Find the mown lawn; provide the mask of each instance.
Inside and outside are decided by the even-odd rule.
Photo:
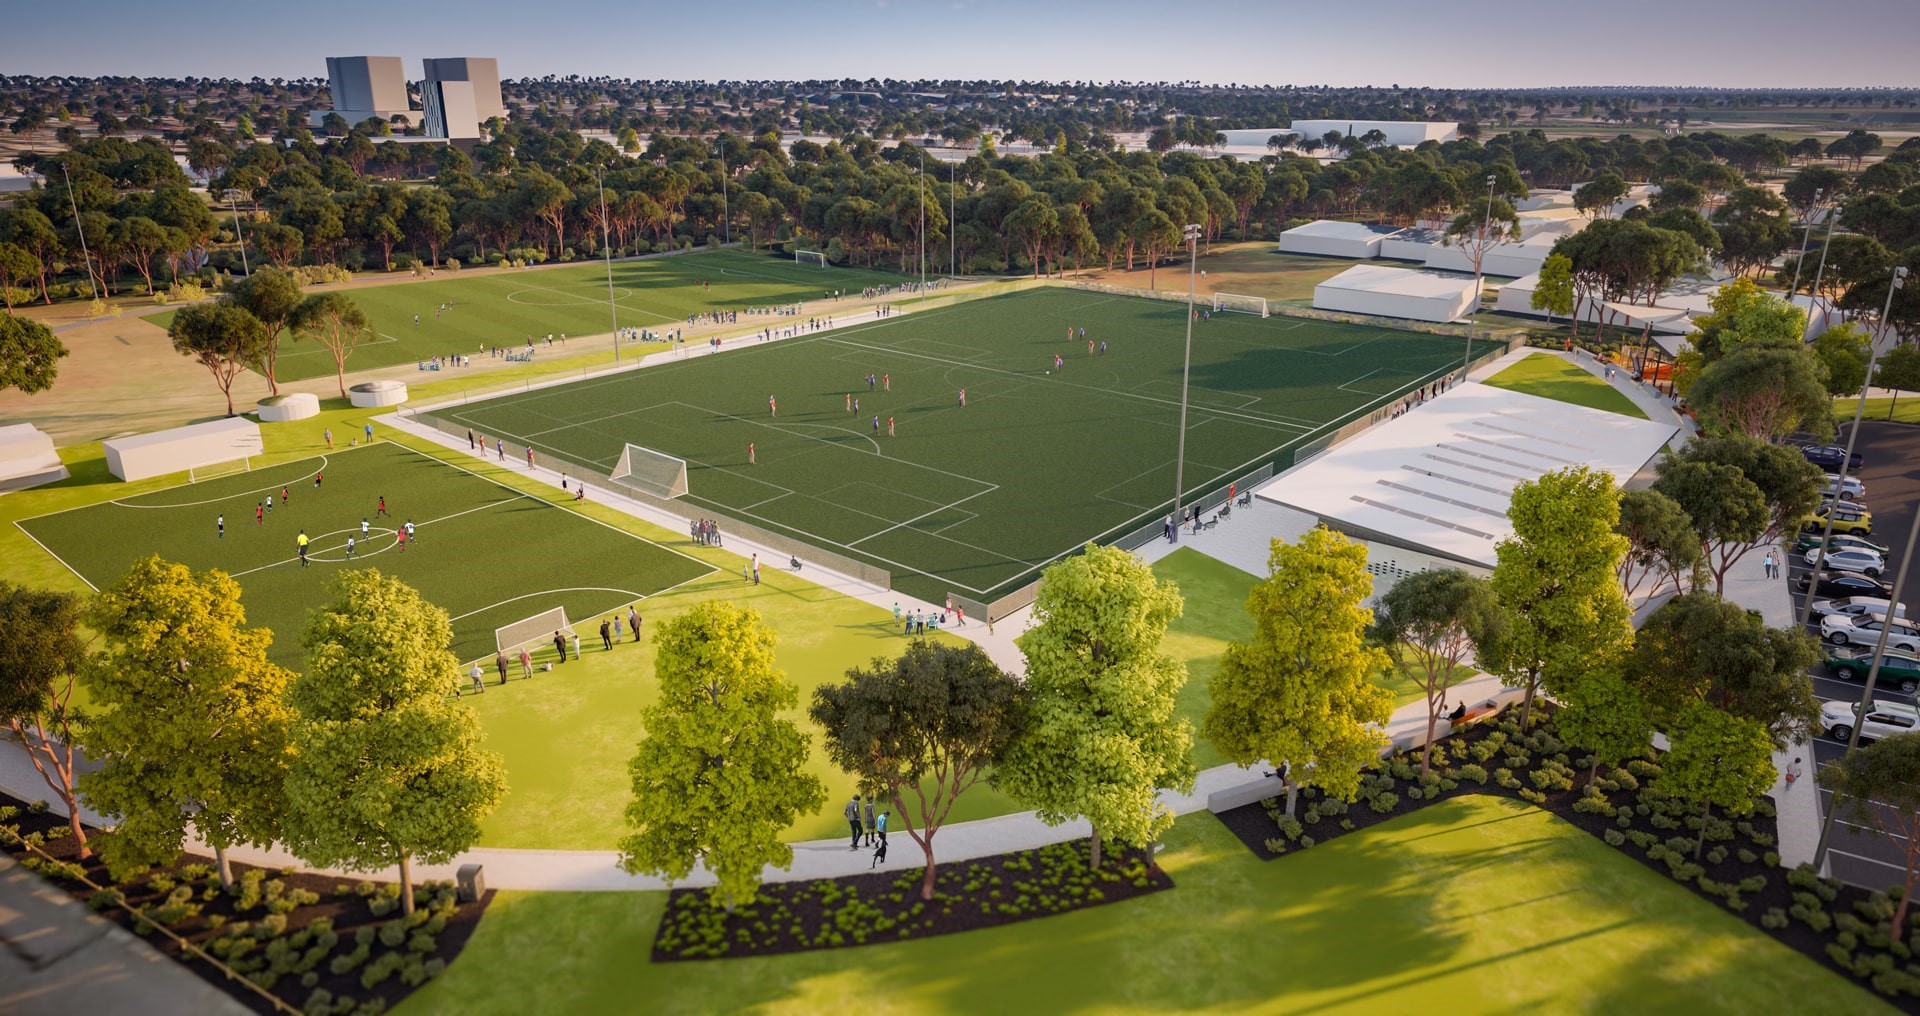
[[[1646,414],[1625,395],[1577,364],[1552,356],[1535,353],[1526,357],[1483,382],[1488,385],[1646,420]]]

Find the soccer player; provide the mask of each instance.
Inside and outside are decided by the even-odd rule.
[[[217,534],[217,538],[224,539],[224,514],[217,514],[216,522]]]
[[[887,423],[887,430],[889,437],[895,436],[895,417],[889,416]]]
[[[273,496],[270,492],[266,497],[265,504],[266,513],[271,513],[274,508],[274,501]]]
[[[263,525],[264,519],[264,508],[258,501],[256,504],[256,525]]]
[[[774,395],[769,395],[768,402],[770,413],[770,417],[777,418],[777,403]]]
[[[880,424],[879,417],[876,415],[872,417],[872,429],[874,434],[878,435],[880,428]]]
[[[376,517],[390,517],[384,498],[384,496],[379,496],[377,502]]]
[[[324,478],[324,472],[317,472],[314,481],[314,486],[317,490],[321,486]]]
[[[397,531],[398,549],[401,554],[405,553],[407,541],[407,535],[404,529]]]
[[[967,400],[966,389],[963,387],[959,389],[958,400],[959,406],[963,408],[967,405]]]
[[[356,545],[354,537],[350,534],[347,539],[345,551],[345,557],[350,560],[354,557],[355,553]]]
[[[890,392],[890,374],[882,374],[882,387],[884,391]]]
[[[851,393],[850,392],[845,395],[845,405],[846,409],[850,414],[853,410],[853,405]]]
[[[757,465],[755,454],[755,447],[754,443],[750,442],[748,451],[749,465]]]
[[[297,545],[301,567],[307,567],[309,563],[307,553],[309,540],[302,528],[297,537]]]
[[[367,519],[363,517],[360,526],[361,537],[364,542],[369,536],[369,524]]]
[[[323,435],[327,446],[330,451],[333,447],[333,439],[330,427],[324,430]]]
[[[281,500],[283,505],[290,503],[290,495],[288,487],[283,486],[281,496]]]
[[[415,527],[409,518],[403,527],[407,538],[411,540],[415,538]]]

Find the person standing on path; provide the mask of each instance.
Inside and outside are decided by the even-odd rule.
[[[863,831],[861,821],[860,794],[855,794],[843,811],[843,815],[849,823],[851,831],[850,851],[860,849]]]
[[[476,439],[473,431],[469,428],[467,431],[470,447],[470,451],[475,450],[477,447]]]
[[[297,545],[300,562],[302,567],[307,567],[309,563],[307,551],[309,540],[302,528],[297,537]]]
[[[559,662],[563,664],[567,660],[566,645],[566,640],[560,631],[556,630],[553,636],[553,643],[559,656]]]
[[[883,859],[887,841],[888,811],[883,809],[879,813],[875,825],[875,832]]]
[[[224,513],[217,515],[216,521],[217,539],[224,539]]]
[[[500,684],[504,685],[507,681],[509,662],[508,658],[504,651],[500,651],[497,655],[496,662],[496,667],[499,674]]]
[[[876,834],[876,817],[874,796],[870,795],[865,803],[864,812],[865,845],[870,846],[874,845]]]
[[[530,470],[534,469],[534,451],[529,444],[526,448],[526,454],[528,469]]]
[[[530,679],[533,675],[532,662],[529,650],[523,646],[519,655],[519,659],[523,669],[523,678]]]
[[[599,632],[603,642],[603,648],[609,652],[612,647],[611,624],[610,620],[603,619],[600,626]]]
[[[632,640],[636,643],[640,641],[641,619],[635,608],[630,608],[628,619],[629,627],[632,634]]]
[[[879,841],[878,845],[875,849],[870,865],[870,870],[876,867],[881,863],[886,863],[887,845],[886,841],[883,836]]]

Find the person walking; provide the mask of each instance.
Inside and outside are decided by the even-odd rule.
[[[499,676],[501,685],[504,685],[507,681],[509,665],[509,659],[503,650],[497,653],[496,666]]]
[[[603,648],[608,651],[612,649],[611,621],[604,618],[600,625],[599,632],[603,642]]]
[[[553,643],[558,654],[560,663],[565,663],[567,658],[566,645],[566,640],[560,631],[556,630],[553,636]]]
[[[368,538],[370,530],[369,524],[367,519],[364,516],[360,524],[360,535],[363,542]]]
[[[354,558],[356,550],[356,545],[355,538],[350,534],[347,539],[345,551],[345,557],[349,560]]]
[[[386,505],[383,494],[377,498],[377,504],[375,517],[391,517]]]
[[[396,531],[396,536],[399,554],[404,554],[406,550],[408,537],[406,530],[403,528]]]
[[[1776,577],[1775,572],[1775,560],[1773,552],[1770,549],[1763,558],[1763,564],[1764,576],[1770,579]]]
[[[528,469],[531,470],[534,468],[534,451],[530,445],[526,447],[526,454]]]
[[[1790,789],[1803,774],[1801,757],[1795,757],[1785,770],[1784,775],[1786,787]]]
[[[484,694],[483,670],[479,662],[475,661],[470,668],[469,677],[475,693]]]
[[[529,650],[523,646],[519,655],[519,659],[523,669],[523,678],[531,678],[533,675],[532,662]]]
[[[887,832],[889,812],[883,808],[878,814],[875,824],[875,833],[883,855],[887,839]]]
[[[329,450],[333,450],[333,438],[330,427],[323,430],[323,435],[326,445]]]
[[[302,528],[297,537],[297,545],[300,562],[303,568],[308,566],[308,551],[307,551],[309,540]]]
[[[403,527],[406,537],[410,541],[416,540],[415,526],[409,518],[405,523]]]
[[[640,641],[641,625],[641,618],[636,608],[630,608],[628,619],[629,627],[632,634],[632,640],[636,643]]]
[[[264,525],[264,506],[258,502],[256,504],[256,525]]]
[[[469,440],[470,451],[475,450],[477,447],[476,439],[473,431],[469,428],[467,431],[467,436]]]
[[[882,379],[882,390],[885,391],[890,392],[890,374],[883,374]]]
[[[857,792],[843,810],[843,815],[849,823],[851,834],[850,850],[858,850],[861,845],[863,829],[861,822],[861,798]]]
[[[865,844],[869,846],[874,845],[876,836],[876,817],[874,796],[870,795],[865,803],[863,816],[865,833]]]
[[[874,851],[870,865],[870,870],[878,866],[878,864],[885,863],[887,851],[887,843],[883,836],[879,841],[877,846]]]

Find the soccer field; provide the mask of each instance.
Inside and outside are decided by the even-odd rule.
[[[688,460],[688,512],[710,509],[888,569],[897,589],[939,602],[949,591],[988,601],[1019,586],[1039,568],[1090,541],[1109,541],[1165,514],[1171,501],[1180,403],[1184,306],[1165,302],[1051,288],[970,302],[771,344],[744,343],[734,351],[447,408],[434,416],[607,473],[630,442]],[[1287,318],[1217,315],[1196,324],[1184,484],[1189,494],[1211,490],[1274,460],[1285,469],[1295,448],[1459,365],[1463,339]]]
[[[356,348],[345,364],[350,372],[417,362],[437,356],[473,355],[488,346],[523,347],[529,337],[607,335],[612,329],[606,265],[595,260],[564,268],[466,274],[442,271],[435,278],[344,290],[367,315],[377,338]],[[686,324],[687,315],[708,311],[732,311],[804,303],[808,312],[826,313],[823,293],[834,288],[857,295],[866,287],[902,283],[901,275],[838,267],[822,268],[768,255],[723,250],[613,262],[613,292],[620,326],[658,331]],[[333,375],[333,356],[318,344],[285,338],[275,369],[281,382]],[[739,327],[771,323],[775,319],[742,314]],[[168,327],[173,311],[146,317],[160,328]]]
[[[298,639],[308,610],[325,602],[330,575],[345,567],[374,566],[409,583],[453,618],[453,650],[463,661],[493,654],[493,629],[561,605],[584,640],[597,626],[597,615],[710,572],[708,565],[399,445],[381,443],[25,520],[18,525],[96,589],[114,583],[137,558],[153,553],[199,570],[220,567],[240,581],[249,624],[274,629],[273,659],[298,671],[305,663]],[[270,494],[280,503],[283,488],[290,496],[257,526],[254,509]],[[310,567],[301,567],[294,539],[303,528],[309,538]],[[417,529],[403,552],[398,545],[397,531],[410,519]],[[344,553],[349,535],[360,543],[351,562]],[[225,538],[216,533],[216,517],[225,514]],[[383,496],[391,517],[375,514]],[[361,519],[367,519],[370,537],[360,538]]]

